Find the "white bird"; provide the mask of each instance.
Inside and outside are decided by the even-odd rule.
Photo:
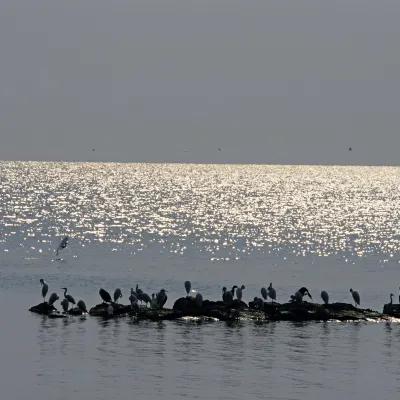
[[[56,255],[59,255],[59,251],[65,248],[68,244],[69,237],[67,236],[65,236],[62,240],[58,247],[56,251]]]
[[[46,282],[42,279],[40,279],[40,282],[42,286],[42,296],[44,300],[45,303],[45,298],[48,292],[48,286]]]
[[[350,290],[351,294],[352,292],[352,296],[355,302],[355,306],[360,305],[360,296],[358,292],[353,290],[351,287]]]
[[[107,312],[109,317],[113,316],[114,310],[114,309],[111,304],[110,304],[107,309]]]
[[[187,293],[187,295],[189,295],[191,288],[191,282],[189,281],[185,281],[184,285],[185,287],[185,289]]]
[[[264,300],[267,300],[268,296],[268,293],[266,288],[264,287],[261,288],[261,293]]]
[[[114,293],[114,302],[117,303],[119,298],[122,298],[122,294],[121,289],[117,288]]]
[[[69,302],[67,298],[65,298],[60,302],[62,303],[60,303],[64,311],[64,313],[67,313],[68,311],[69,306]]]
[[[53,305],[55,302],[56,301],[60,298],[59,297],[56,293],[52,293],[49,298],[48,303],[49,305]]]
[[[203,300],[203,296],[199,293],[197,293],[195,297],[196,304],[199,306],[197,307],[201,307],[202,305]]]
[[[322,291],[321,293],[321,297],[325,304],[328,304],[329,302],[329,296],[327,292],[326,291]]]
[[[236,295],[237,299],[241,301],[242,299],[242,294],[244,293],[242,293],[245,288],[245,287],[243,284],[241,287],[236,289]]]
[[[65,293],[67,293],[67,288],[62,288],[60,289],[64,290],[64,298],[65,298],[71,303],[75,305],[76,303],[74,299],[71,295]]]
[[[85,304],[83,300],[79,300],[77,303],[77,306],[82,313],[87,313],[87,309]]]
[[[271,298],[272,302],[275,300],[276,300],[276,291],[272,286],[272,282],[271,282],[268,288],[268,289],[267,293],[270,298]]]

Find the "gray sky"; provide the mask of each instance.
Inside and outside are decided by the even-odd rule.
[[[0,0],[0,159],[166,161],[274,163],[398,164],[400,144],[400,4],[399,0],[314,0],[291,1],[243,0],[138,0]]]

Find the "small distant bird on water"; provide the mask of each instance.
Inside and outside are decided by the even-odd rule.
[[[360,296],[358,292],[353,290],[351,287],[350,290],[351,294],[352,292],[352,296],[355,302],[355,306],[360,305]]]
[[[352,149],[353,148],[349,147],[349,151],[352,151]]]
[[[62,240],[58,247],[56,251],[56,255],[58,256],[59,255],[59,251],[67,247],[69,238],[68,236],[65,236]]]
[[[46,282],[42,279],[40,279],[40,282],[42,286],[42,296],[45,303],[45,298],[48,292],[48,286]]]

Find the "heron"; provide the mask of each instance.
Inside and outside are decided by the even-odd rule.
[[[59,255],[59,251],[65,248],[68,244],[69,237],[67,236],[65,236],[62,240],[58,247],[56,251],[56,255],[58,256]]]
[[[42,286],[42,296],[44,300],[45,303],[45,298],[48,292],[48,286],[46,282],[45,283],[44,279],[40,279],[40,282]]]
[[[393,303],[393,298],[394,296],[391,292],[390,297],[390,305],[394,304]]]
[[[300,303],[301,303],[303,299],[303,295],[300,291],[296,291],[294,296],[292,296],[292,300],[296,301]]]
[[[355,307],[357,307],[357,305],[360,305],[360,296],[358,292],[353,290],[354,289],[350,288],[350,292],[352,293],[352,296],[355,302]]]
[[[105,290],[102,287],[99,291],[99,294],[103,301],[103,303],[108,303],[112,301],[110,294]]]
[[[151,305],[152,300],[150,296],[147,293],[143,293],[141,297],[141,298],[145,303],[147,308],[147,304],[150,303]]]
[[[165,304],[167,300],[166,290],[165,289],[161,289],[161,291],[157,294],[156,299],[157,304],[158,308],[162,309]]]
[[[56,300],[57,301],[59,298],[59,297],[56,293],[52,293],[49,298],[48,303],[50,306],[54,304]]]
[[[264,300],[267,300],[268,296],[268,293],[266,288],[264,287],[261,288],[261,293]]]
[[[225,294],[225,299],[224,301],[228,303],[231,303],[233,300],[233,295],[232,291],[226,291]]]
[[[77,306],[82,313],[87,313],[87,310],[86,305],[83,300],[79,300],[77,303]]]
[[[195,297],[196,304],[199,306],[197,307],[201,307],[202,305],[203,300],[203,296],[199,293],[197,293]]]
[[[271,298],[272,302],[275,300],[276,300],[276,291],[272,286],[272,282],[271,282],[268,288],[267,293],[270,298]]]
[[[67,293],[67,288],[62,288],[60,289],[64,290],[64,298],[65,298],[71,303],[75,305],[76,304],[74,298],[70,295],[65,293]]]
[[[236,293],[236,295],[237,299],[241,301],[242,299],[242,294],[244,293],[242,293],[245,288],[245,286],[243,285],[239,288],[237,288]]]
[[[110,303],[107,309],[107,311],[108,317],[109,317],[113,316],[114,312],[114,309]]]
[[[232,296],[233,298],[235,295],[235,289],[237,289],[237,287],[238,286],[234,285],[231,290]]]
[[[139,299],[142,303],[142,299],[141,297],[143,293],[143,291],[138,287],[138,283],[136,286],[136,290],[138,301]]]
[[[222,299],[224,302],[228,300],[226,300],[227,289],[228,288],[224,287],[222,289]]]
[[[64,311],[64,313],[67,313],[68,311],[69,306],[69,302],[67,298],[65,298],[60,302],[62,303],[60,303]]]
[[[131,288],[131,293],[129,299],[132,305],[133,301],[134,302],[138,300],[136,295],[134,291],[133,292],[133,288]]]
[[[122,298],[122,294],[121,289],[117,288],[114,293],[114,302],[117,303],[118,303],[118,299],[121,298]]]
[[[327,292],[326,291],[322,291],[321,293],[321,297],[325,304],[328,304],[329,302],[329,296]]]
[[[312,298],[312,297],[307,288],[305,287],[301,287],[298,291],[301,295],[303,298],[306,293],[311,300]]]
[[[189,281],[185,281],[185,283],[184,284],[187,295],[189,295],[191,288],[191,282]]]

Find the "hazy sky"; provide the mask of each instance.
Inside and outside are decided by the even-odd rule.
[[[283,163],[399,164],[400,146],[400,2],[369,0],[278,0],[181,0],[144,1],[126,0],[0,0],[0,159],[165,161]]]

